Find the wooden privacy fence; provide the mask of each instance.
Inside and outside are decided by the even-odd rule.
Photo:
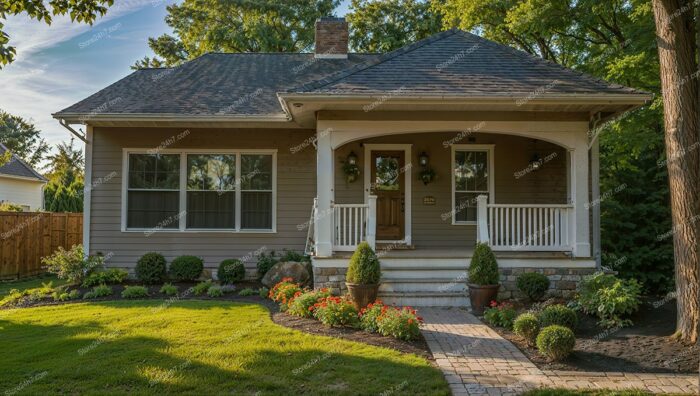
[[[44,213],[0,212],[0,280],[21,278],[40,274],[46,271],[42,267],[41,258],[52,253],[61,246],[67,249],[74,245],[81,244],[82,240],[83,217],[82,213]]]

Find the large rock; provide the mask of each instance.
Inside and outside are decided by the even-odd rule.
[[[272,267],[264,276],[261,281],[266,286],[270,288],[281,281],[284,278],[292,278],[295,283],[306,284],[310,278],[310,274],[303,263],[295,262],[279,262]]]

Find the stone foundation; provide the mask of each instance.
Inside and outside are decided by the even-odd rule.
[[[550,281],[548,296],[555,297],[571,298],[575,295],[577,286],[583,278],[596,272],[596,268],[499,268],[500,272],[501,288],[499,294],[499,299],[516,298],[526,298],[518,289],[516,284],[517,278],[520,274],[531,272],[536,272],[541,273],[548,277]]]
[[[346,293],[347,289],[345,283],[345,277],[347,272],[347,268],[334,267],[324,268],[314,267],[313,270],[314,288],[321,288],[328,287],[334,295],[341,295]]]

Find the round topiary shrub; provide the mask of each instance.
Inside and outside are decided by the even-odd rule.
[[[346,281],[349,283],[371,285],[378,284],[381,276],[380,263],[374,251],[367,242],[362,242],[357,247],[350,260],[346,276]]]
[[[565,358],[572,352],[575,345],[575,337],[573,331],[566,327],[555,325],[544,327],[537,337],[536,342],[538,350],[541,354],[553,360],[560,360]]]
[[[166,278],[166,260],[162,254],[153,252],[150,252],[143,255],[137,262],[135,269],[135,274],[138,280],[146,284],[153,284],[160,283]]]
[[[540,273],[534,272],[521,274],[516,281],[517,288],[532,301],[540,301],[545,295],[549,288],[550,282],[546,276]]]
[[[469,283],[482,286],[487,285],[497,285],[499,282],[499,275],[497,262],[494,254],[490,247],[485,243],[477,243],[470,264],[468,271],[469,279]]]
[[[513,324],[513,329],[515,333],[526,340],[531,345],[535,345],[536,339],[539,333],[540,329],[540,324],[538,318],[534,314],[530,313],[523,313],[516,318]]]
[[[226,259],[221,262],[218,268],[217,275],[219,281],[223,284],[230,284],[235,282],[239,282],[243,280],[245,276],[245,269],[244,265],[240,260],[236,259]]]
[[[170,275],[173,279],[181,281],[193,281],[199,278],[203,271],[203,261],[201,258],[194,256],[179,256],[173,260],[170,266]]]
[[[541,326],[545,327],[553,325],[557,325],[566,327],[572,330],[575,329],[578,324],[578,318],[576,313],[574,310],[563,305],[552,305],[547,307],[539,314],[538,318]]]

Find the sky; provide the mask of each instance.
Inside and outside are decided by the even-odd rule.
[[[14,62],[0,70],[0,109],[33,122],[51,146],[70,139],[71,135],[50,115],[83,99],[131,73],[130,66],[146,55],[152,56],[152,51],[148,48],[147,39],[172,31],[163,21],[167,13],[166,6],[178,2],[175,0],[116,0],[105,16],[97,20],[92,26],[70,22],[68,17],[55,17],[51,25],[31,20],[25,15],[12,16],[7,19],[4,29],[10,36],[10,44],[17,47],[17,55]],[[350,0],[344,0],[336,11],[337,16],[346,15]]]

